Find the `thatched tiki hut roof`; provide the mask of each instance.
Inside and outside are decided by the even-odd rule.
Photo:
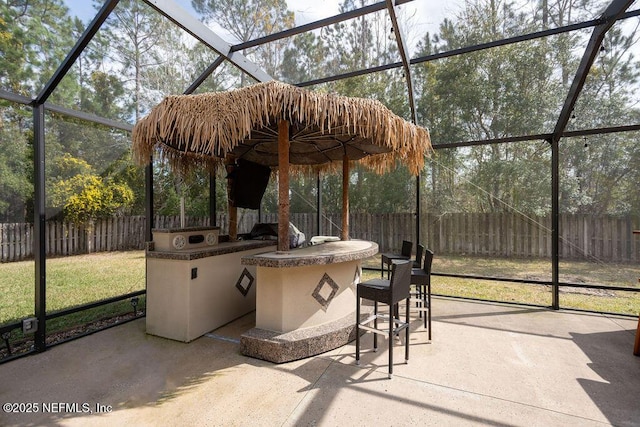
[[[298,169],[320,169],[335,168],[337,161],[343,164],[343,172],[348,173],[349,162],[357,161],[379,173],[384,173],[400,162],[417,176],[424,164],[424,157],[432,151],[428,131],[397,116],[379,102],[371,99],[353,98],[306,90],[276,81],[271,81],[231,91],[193,95],[168,96],[145,117],[136,124],[133,130],[133,154],[138,164],[148,164],[152,154],[160,154],[178,174],[198,166],[222,164],[227,158],[244,159],[272,167],[278,167],[280,175],[293,164]],[[288,147],[287,156],[283,157],[283,147]]]

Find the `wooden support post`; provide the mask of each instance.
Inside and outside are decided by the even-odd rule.
[[[233,188],[233,184],[231,179],[227,179],[228,212],[229,230],[229,241],[237,241],[237,232],[238,228],[237,223],[237,208],[234,201],[232,196]],[[235,165],[235,159],[231,156],[227,156],[225,161],[227,174],[230,174],[232,172]]]
[[[349,240],[349,178],[350,180],[349,171],[349,160],[346,154],[343,157],[343,165],[342,188],[342,223],[341,240]]]
[[[278,243],[277,250],[283,252],[289,252],[289,215],[290,211],[289,188],[289,148],[290,144],[289,137],[289,122],[286,120],[280,120],[278,127],[278,220]]]

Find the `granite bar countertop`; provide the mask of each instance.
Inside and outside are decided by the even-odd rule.
[[[348,241],[340,241],[328,242],[317,245],[294,249],[287,252],[282,252],[276,251],[246,256],[242,257],[242,264],[276,268],[315,265],[333,264],[363,259],[370,257],[378,253],[378,243],[362,240],[350,240]]]
[[[153,242],[148,242],[146,252],[147,258],[153,258],[177,260],[192,260],[238,252],[262,248],[266,248],[276,246],[276,242],[267,240],[241,240],[243,241],[226,242],[204,248],[191,249],[180,251],[155,251]]]

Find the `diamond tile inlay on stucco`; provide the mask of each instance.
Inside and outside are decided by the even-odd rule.
[[[339,287],[331,277],[325,272],[320,281],[313,292],[312,295],[314,299],[323,306],[324,309],[326,310],[339,289]]]
[[[239,278],[236,284],[236,288],[246,297],[250,289],[254,282],[254,278],[249,271],[245,268]]]

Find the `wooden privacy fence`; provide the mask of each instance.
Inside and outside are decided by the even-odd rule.
[[[438,216],[427,214],[423,216],[421,224],[421,241],[432,247],[435,252],[443,254],[503,257],[536,258],[551,258],[551,218],[532,215],[525,217],[521,214],[509,213],[476,213],[470,214],[454,213]],[[640,240],[632,235],[632,231],[639,221],[637,217],[592,216],[588,215],[562,214],[559,219],[560,240],[559,245],[560,259],[633,263],[640,262]]]
[[[438,254],[507,257],[547,258],[551,256],[551,220],[547,217],[527,216],[509,213],[452,213],[440,215],[423,214],[420,226],[421,242]],[[639,228],[638,218],[565,214],[560,217],[560,256],[564,259],[618,262],[640,262],[640,238],[632,234],[633,229]],[[48,256],[63,256],[108,251],[138,250],[144,248],[144,234],[146,219],[142,216],[125,216],[98,220],[90,224],[78,225],[67,222],[47,222],[45,229],[45,251]],[[352,238],[364,239],[378,242],[381,251],[399,250],[403,240],[415,240],[415,215],[410,213],[390,214],[363,214],[350,215],[350,234]],[[0,223],[0,262],[10,262],[32,258],[34,254],[33,241],[33,225],[28,223]],[[308,239],[317,234],[317,215],[313,213],[292,213],[291,222],[304,233]],[[330,214],[321,218],[322,235],[340,235],[341,214]],[[238,233],[248,233],[258,220],[258,212],[244,211],[239,216]],[[155,216],[154,228],[179,228],[181,219],[177,216]],[[198,218],[186,217],[186,226],[209,226],[209,217]],[[227,214],[218,214],[216,220],[223,234],[227,233]],[[260,222],[277,222],[277,214],[263,214]]]

